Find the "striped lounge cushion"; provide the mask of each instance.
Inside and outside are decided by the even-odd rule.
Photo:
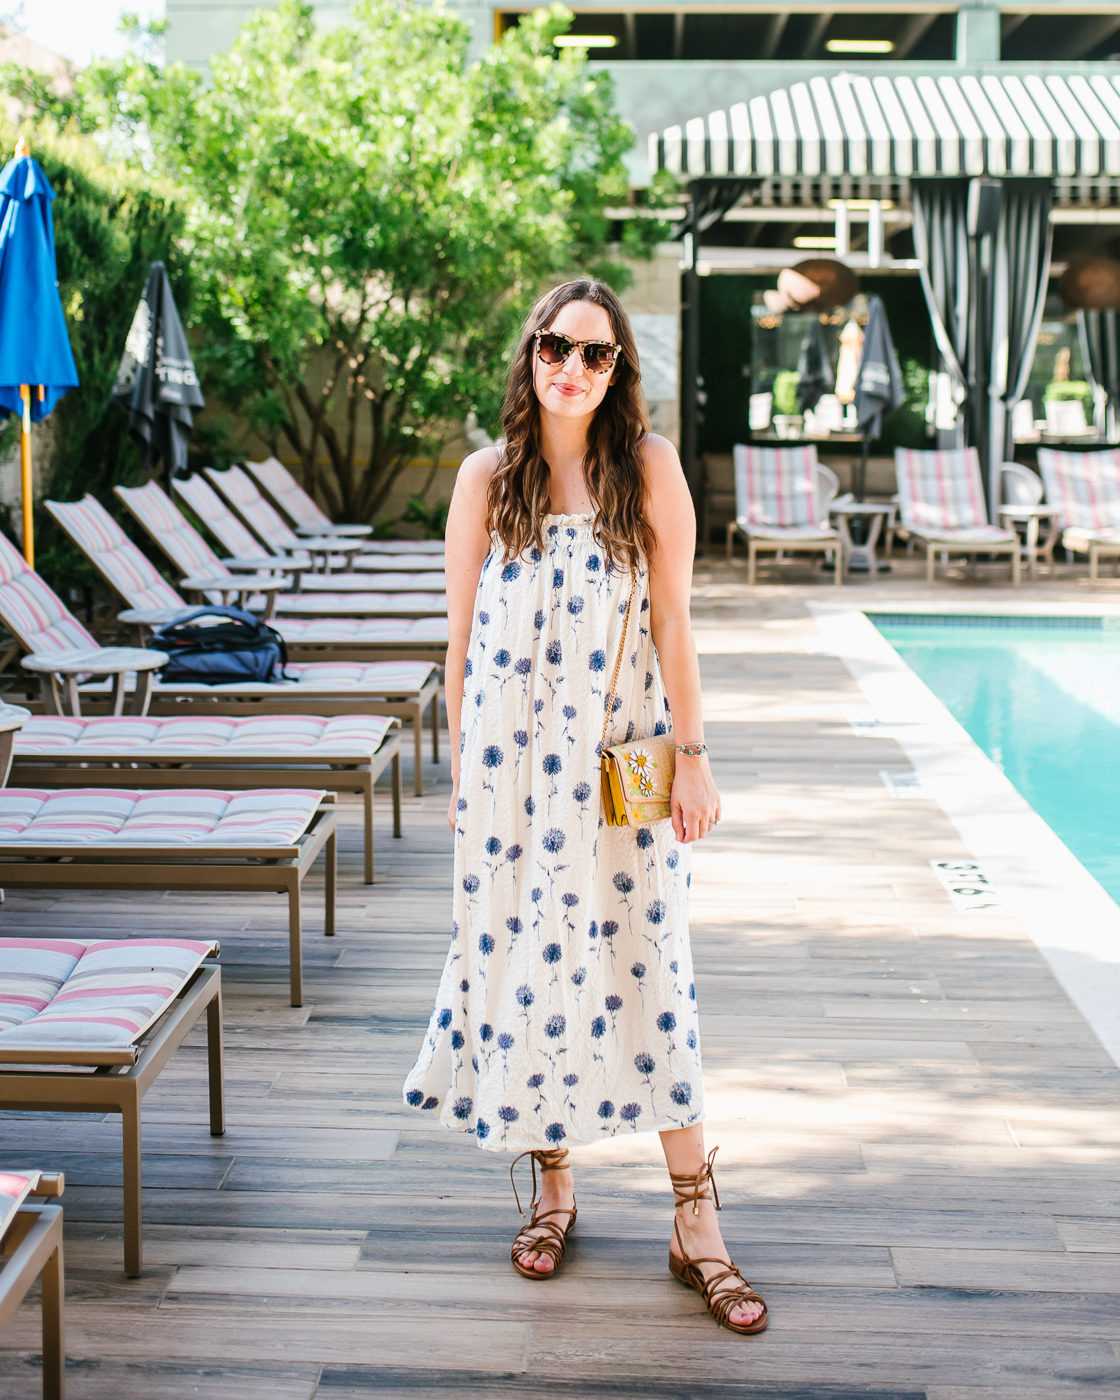
[[[761,448],[739,444],[734,447],[734,462],[737,521],[748,527],[816,527],[820,525],[816,483],[817,452],[815,446],[784,448]]]
[[[211,941],[141,938],[124,940],[0,938],[0,1050],[74,1047],[127,1048],[157,1020],[205,958],[217,955],[217,944]]]
[[[47,502],[48,509],[112,586],[132,608],[184,607],[186,603],[162,577],[96,498],[87,494],[80,502]]]
[[[976,448],[935,451],[922,451],[899,448],[894,451],[901,519],[904,526],[917,532],[987,528],[989,524]],[[1000,531],[1000,537],[1006,538],[1006,532]]]
[[[416,642],[445,644],[448,639],[448,626],[446,617],[434,617],[417,619],[357,619],[343,618],[327,620],[281,617],[269,623],[290,643],[301,642],[308,643],[341,641],[360,642]]]
[[[221,760],[247,754],[313,758],[319,755],[368,757],[375,753],[394,722],[391,718],[365,715],[330,717],[279,715],[239,717],[220,716],[208,717],[178,716],[166,718],[33,716],[17,736],[16,757],[37,755],[84,757],[134,755],[137,761],[164,755],[209,757]]]
[[[65,607],[59,598],[39,576],[29,569],[23,557],[4,535],[0,534],[0,619],[30,652],[52,654],[97,646],[95,639]]]
[[[172,484],[173,492],[185,502],[193,514],[209,530],[231,557],[245,559],[259,558],[263,552],[261,544],[225,503],[203,475],[199,474],[185,478],[175,478]]]
[[[446,614],[446,593],[415,593],[411,592],[389,593],[355,591],[351,592],[319,592],[278,595],[277,609],[285,613],[320,615],[329,617],[334,613],[366,612],[392,616],[396,613],[426,612],[437,616]]]
[[[263,497],[247,473],[235,465],[222,473],[210,468],[205,469],[207,477],[225,496],[254,532],[273,550],[294,550],[300,547],[299,537],[287,526],[279,514]]]
[[[270,457],[266,461],[258,463],[246,462],[246,469],[281,505],[283,509],[300,527],[312,529],[330,529],[332,523],[310,495],[299,485],[287,468],[274,457]]]
[[[1096,533],[1120,528],[1120,449],[1097,452],[1069,452],[1039,447],[1038,462],[1045,485],[1047,502],[1062,509],[1062,525],[1067,528]]]
[[[167,792],[89,788],[54,791],[14,788],[0,790],[0,850],[13,853],[26,846],[107,846],[116,848],[174,846],[198,850],[227,846],[292,846],[309,826],[323,793],[309,790],[254,789],[236,793],[210,789],[184,789]]]
[[[154,479],[139,488],[115,487],[116,494],[144,527],[184,576],[193,578],[226,577],[229,571]]]
[[[4,1236],[13,1220],[19,1207],[29,1194],[37,1176],[0,1172],[0,1240]],[[2,1015],[2,1006],[0,1006],[0,1015]]]

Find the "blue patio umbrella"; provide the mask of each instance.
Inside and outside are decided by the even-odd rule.
[[[24,552],[29,566],[34,563],[30,426],[48,415],[66,391],[79,385],[58,289],[52,210],[53,191],[40,165],[32,158],[26,140],[20,140],[15,156],[0,172],[0,416],[22,415],[21,460]]]

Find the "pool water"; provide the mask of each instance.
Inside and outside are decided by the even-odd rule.
[[[919,619],[897,615],[870,615],[878,629],[1040,815],[1119,904],[1120,897],[1120,619],[941,618]]]

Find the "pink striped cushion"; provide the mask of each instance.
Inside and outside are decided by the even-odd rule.
[[[1120,449],[1097,452],[1069,452],[1039,447],[1038,462],[1045,484],[1047,502],[1062,509],[1062,527],[1097,532],[1120,528]]]
[[[185,577],[227,577],[230,573],[202,537],[187,520],[154,479],[141,488],[114,487],[116,494]]]
[[[238,467],[232,467],[222,473],[210,468],[205,469],[207,477],[226,497],[254,532],[273,550],[297,550],[300,546],[299,537],[288,527],[274,508],[264,499],[248,474]]]
[[[332,523],[311,496],[300,486],[287,468],[274,457],[270,457],[266,461],[258,463],[246,462],[245,468],[280,504],[289,517],[302,527],[315,529],[330,528]]]
[[[448,626],[446,616],[416,619],[318,619],[304,620],[284,616],[273,620],[271,624],[289,642],[321,642],[340,641],[363,642],[421,642],[446,643],[448,639]]]
[[[160,1016],[202,961],[218,952],[215,942],[142,938],[129,940],[0,938],[0,1049],[78,1047],[97,1048],[128,1047]]]
[[[737,518],[748,525],[766,527],[820,526],[816,485],[817,452],[815,446],[784,448],[762,448],[738,444],[734,449]]]
[[[131,608],[185,607],[185,602],[159,574],[135,544],[127,537],[107,510],[91,495],[87,494],[81,501],[66,503],[47,501],[46,506],[82,551]]]
[[[329,616],[335,615],[370,614],[390,617],[397,614],[426,613],[437,617],[446,615],[447,607],[445,593],[387,593],[350,591],[341,593],[324,592],[281,594],[277,597],[277,611],[284,614]]]
[[[0,1239],[4,1236],[15,1217],[19,1207],[29,1194],[33,1185],[37,1183],[38,1172],[33,1176],[2,1172],[0,1176]]]
[[[221,760],[251,753],[310,758],[320,755],[368,757],[376,752],[394,721],[387,717],[362,715],[330,717],[278,715],[241,717],[216,716],[212,717],[177,716],[166,718],[33,716],[20,733],[15,751],[17,756],[40,755],[83,757],[132,755],[139,762],[148,756],[206,757]]]
[[[0,849],[18,850],[20,846],[106,845],[121,848],[141,846],[179,846],[197,849],[235,845],[290,846],[303,834],[324,794],[316,791],[273,789],[234,793],[211,789],[180,789],[172,792],[101,789],[90,787],[53,792],[15,788],[0,790]]]
[[[0,534],[0,618],[29,652],[50,654],[97,646],[96,641],[41,578],[29,569],[23,557],[4,536]]]
[[[234,514],[206,479],[201,474],[185,478],[175,478],[172,483],[173,492],[184,501],[197,519],[209,530],[231,557],[252,559],[262,555],[262,546],[252,533]]]
[[[975,448],[947,451],[920,451],[898,448],[895,452],[896,475],[899,494],[900,516],[903,525],[918,532],[986,527],[989,523],[980,473],[978,453]]]

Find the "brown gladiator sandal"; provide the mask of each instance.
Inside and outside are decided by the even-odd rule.
[[[691,1259],[685,1254],[678,1224],[675,1220],[674,1237],[681,1256],[676,1256],[670,1247],[669,1270],[681,1283],[698,1291],[704,1299],[709,1311],[719,1324],[735,1332],[745,1335],[759,1333],[767,1327],[766,1303],[750,1286],[730,1259],[703,1258]],[[699,1214],[698,1201],[714,1198],[715,1210],[721,1209],[712,1171],[718,1146],[711,1151],[704,1167],[695,1175],[670,1173],[676,1207],[692,1203],[693,1216]],[[759,1317],[748,1323],[731,1321],[731,1310],[746,1303],[761,1303],[763,1310]],[[720,1270],[706,1279],[700,1265],[710,1263],[720,1266]],[[729,1287],[728,1280],[739,1280],[738,1284]],[[712,1195],[707,1190],[710,1182]]]
[[[516,1237],[511,1252],[511,1261],[516,1271],[523,1277],[536,1280],[552,1278],[557,1272],[564,1257],[567,1237],[575,1223],[577,1212],[575,1206],[569,1210],[559,1209],[537,1215],[537,1167],[539,1163],[542,1175],[547,1172],[563,1170],[567,1168],[568,1148],[536,1150],[520,1154],[511,1165],[510,1175],[519,1212],[523,1220],[526,1214],[521,1208],[513,1173],[514,1166],[525,1156],[530,1156],[532,1168],[532,1198],[529,1209],[533,1212],[529,1223]],[[520,1263],[519,1256],[530,1252],[546,1255],[554,1261],[554,1268],[546,1273]],[[550,1216],[568,1216],[567,1222],[562,1229]],[[527,1232],[536,1229],[543,1231],[539,1236],[531,1236]]]

